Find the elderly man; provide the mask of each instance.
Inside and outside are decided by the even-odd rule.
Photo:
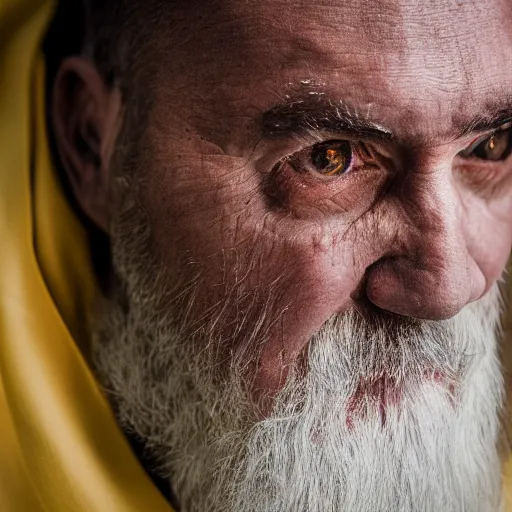
[[[75,3],[61,5],[45,42],[48,123],[44,125],[43,60],[33,58],[51,9],[45,2],[9,2],[2,27],[11,27],[2,50],[5,83],[0,101],[2,205],[1,356],[2,428],[10,446],[3,448],[1,494],[8,510],[123,511],[241,512],[500,511],[504,505],[500,440],[507,388],[499,355],[500,281],[512,244],[512,6],[509,1],[410,0],[242,1],[87,0],[83,14]],[[28,102],[29,81],[36,97]]]

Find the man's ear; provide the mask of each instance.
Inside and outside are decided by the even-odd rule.
[[[78,204],[89,219],[107,234],[109,230],[111,212],[109,164],[113,152],[121,115],[121,98],[118,90],[107,86],[93,63],[83,57],[69,57],[62,62],[54,82],[52,109],[52,119],[56,146],[64,169]]]

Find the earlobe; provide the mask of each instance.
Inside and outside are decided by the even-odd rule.
[[[55,138],[55,142],[62,165],[77,202],[87,217],[102,230],[108,234],[110,215],[110,189],[109,162],[111,157],[119,123],[120,109],[120,95],[117,90],[106,86],[101,76],[93,63],[83,57],[69,57],[62,62],[54,83],[51,115]]]

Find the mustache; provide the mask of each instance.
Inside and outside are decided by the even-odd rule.
[[[335,340],[336,364],[343,368],[345,374],[366,382],[370,385],[378,381],[399,384],[405,380],[421,380],[428,378],[453,384],[460,380],[473,360],[484,353],[484,348],[471,341],[473,337],[460,335],[461,331],[467,330],[468,326],[475,324],[470,321],[473,315],[484,316],[487,309],[484,305],[475,304],[462,310],[458,315],[446,320],[424,320],[406,317],[375,308],[352,308],[327,320],[313,337],[301,357],[301,373],[305,374],[309,369],[308,361],[314,356],[318,346],[325,345],[328,341]]]

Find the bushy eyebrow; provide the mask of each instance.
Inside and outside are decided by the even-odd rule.
[[[322,131],[334,133],[341,133],[368,140],[376,140],[380,141],[394,139],[390,131],[371,121],[365,116],[341,102],[328,101],[323,98],[313,98],[307,97],[303,99],[297,99],[274,106],[263,114],[261,118],[261,130],[263,136],[269,138],[299,135],[305,132],[316,131]]]
[[[459,127],[458,135],[462,136],[474,133],[479,133],[488,132],[499,129],[503,125],[512,121],[512,96],[510,96],[492,103],[488,103],[482,110],[482,113],[477,114],[470,120],[466,122],[459,120],[454,123]]]

